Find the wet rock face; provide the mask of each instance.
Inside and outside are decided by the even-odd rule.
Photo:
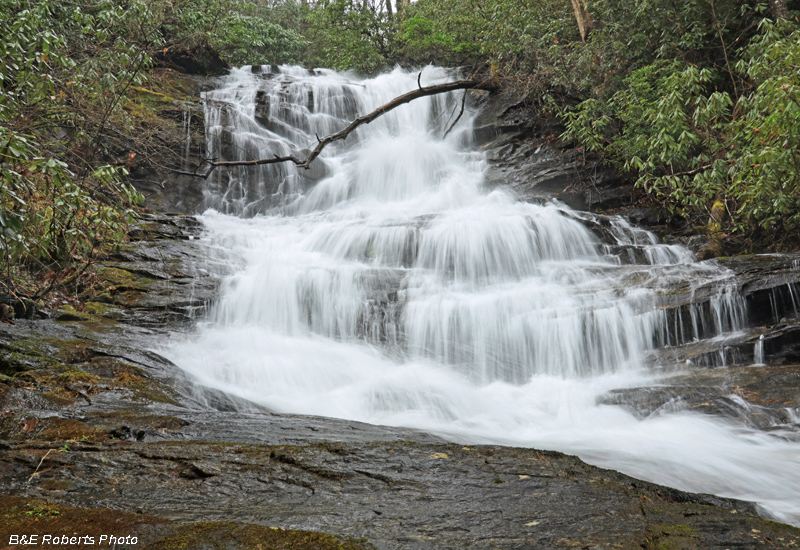
[[[97,276],[103,289],[87,306],[121,321],[144,326],[166,326],[190,323],[202,316],[215,297],[219,284],[219,276],[227,271],[227,266],[210,260],[197,245],[203,238],[203,227],[194,217],[143,215],[138,225],[134,226],[130,233],[131,242],[122,245],[98,270]]]
[[[28,443],[9,447],[3,454],[6,487],[18,494],[33,495],[58,504],[83,506],[90,494],[93,505],[142,514],[157,514],[162,522],[227,521],[334,533],[338,536],[365,539],[378,549],[425,548],[615,548],[658,548],[654,539],[679,543],[681,548],[759,547],[752,530],[786,548],[800,541],[800,530],[756,518],[750,505],[666,489],[583,464],[580,460],[556,453],[522,449],[418,443],[328,443],[272,446],[237,444],[181,443],[140,443],[128,442],[70,443],[68,451],[57,451],[54,445]],[[45,471],[26,485],[32,464],[42,461]]]
[[[203,202],[202,179],[179,174],[175,170],[205,172],[204,160],[209,157],[206,147],[204,108],[199,98],[201,92],[213,87],[213,79],[170,72],[155,92],[144,93],[141,100],[143,107],[140,120],[141,130],[129,139],[129,147],[137,153],[128,164],[129,178],[134,187],[144,196],[146,206],[160,212],[196,213]]]
[[[646,194],[624,178],[598,155],[587,152],[575,142],[566,142],[561,137],[566,128],[556,118],[545,115],[532,98],[516,96],[509,92],[483,96],[475,105],[481,110],[476,120],[474,137],[476,144],[487,154],[486,186],[491,187],[507,187],[523,200],[531,202],[560,201],[574,209],[599,214],[621,215],[634,225],[648,229],[670,243],[682,244],[696,253],[708,245],[706,237],[689,228],[662,207],[646,199]]]
[[[532,105],[530,98],[505,93],[484,97],[479,104],[481,110],[475,122],[475,138],[478,145],[487,152],[489,167],[486,177],[488,186],[509,186],[524,200],[542,200],[557,199],[578,210],[606,210],[631,205],[636,197],[632,187],[622,181],[615,171],[604,165],[597,159],[590,159],[573,143],[563,141],[560,137],[565,130],[562,124],[554,118],[545,116]]]
[[[639,418],[643,418],[682,411],[693,411],[736,420],[746,426],[771,432],[788,439],[800,440],[797,423],[799,418],[800,402],[800,364],[780,366],[740,366],[710,369],[692,369],[663,378],[658,386],[620,389],[609,392],[600,399],[602,404],[623,406]]]

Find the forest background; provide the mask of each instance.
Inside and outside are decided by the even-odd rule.
[[[673,214],[696,224],[710,224],[731,251],[797,249],[800,225],[800,1],[745,2],[729,0],[392,0],[0,0],[0,292],[32,304],[57,294],[79,294],[91,286],[91,266],[125,236],[141,198],[126,179],[131,158],[122,158],[108,146],[121,136],[135,140],[149,120],[143,96],[164,94],[170,87],[167,67],[205,74],[244,64],[297,64],[373,75],[397,65],[416,68],[430,63],[461,68],[465,74],[493,79],[504,91],[519,95],[529,107],[561,120],[565,139],[600,157]]]

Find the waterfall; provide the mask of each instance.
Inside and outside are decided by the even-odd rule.
[[[308,171],[287,163],[215,171],[204,187],[209,251],[233,265],[210,316],[191,338],[170,343],[164,353],[203,384],[255,401],[277,412],[311,414],[425,429],[457,441],[543,447],[577,454],[585,460],[679,488],[755,500],[783,521],[800,522],[800,452],[795,444],[687,411],[639,420],[617,407],[596,405],[597,397],[608,390],[644,384],[654,376],[644,357],[652,349],[742,330],[747,312],[729,273],[709,263],[695,263],[687,249],[660,244],[653,235],[618,218],[603,220],[556,203],[521,203],[508,189],[484,189],[485,156],[472,146],[472,112],[467,112],[448,135],[443,135],[460,108],[462,92],[420,98],[362,126],[346,140],[329,145]],[[418,86],[416,74],[398,70],[367,80],[331,71],[256,65],[233,70],[205,98],[208,151],[222,160],[249,160],[289,154],[302,157],[321,137],[340,130],[351,120]],[[671,290],[689,285],[691,292],[714,288],[705,304],[674,307],[669,301]],[[455,78],[451,70],[427,67],[421,84],[429,85]]]
[[[762,334],[759,338],[754,347],[754,359],[753,361],[754,365],[763,366],[764,364],[764,335]]]

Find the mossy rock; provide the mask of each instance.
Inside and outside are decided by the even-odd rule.
[[[113,267],[102,267],[97,270],[97,276],[98,280],[117,291],[128,291],[132,290],[145,292],[153,283],[155,279],[142,275],[140,275],[124,269]]]
[[[119,308],[115,307],[108,302],[94,301],[89,301],[84,304],[86,311],[90,314],[94,316],[104,317],[115,320],[121,318],[124,314]],[[113,300],[110,295],[108,297],[111,302]]]
[[[69,305],[65,305],[56,310],[55,320],[60,322],[79,321],[85,321],[89,320],[89,316],[86,315],[77,310],[73,307]]]
[[[362,541],[342,540],[327,534],[306,531],[286,530],[247,524],[243,525],[230,522],[205,522],[181,527],[178,531],[151,545],[152,550],[203,550],[254,549],[261,548],[275,550],[358,550],[368,548]]]
[[[0,520],[6,533],[28,538],[37,534],[36,546],[52,547],[53,537],[59,537],[59,547],[74,548],[93,545],[111,547],[110,536],[114,536],[117,548],[146,548],[153,550],[244,550],[254,549],[289,550],[366,550],[374,547],[361,541],[339,539],[331,535],[307,531],[287,530],[256,525],[230,522],[206,522],[184,525],[148,515],[93,508],[77,508],[55,504],[44,500],[0,495]],[[67,489],[69,485],[55,481],[47,490],[60,491]],[[83,541],[71,541],[72,537],[82,537]],[[43,540],[44,533],[51,538],[47,541]],[[67,540],[61,545],[62,536]]]
[[[101,536],[108,535],[136,537],[138,543],[127,548],[139,548],[164,536],[175,530],[171,522],[150,516],[130,514],[117,511],[97,509],[81,509],[54,504],[43,500],[22,498],[3,495],[0,498],[0,522],[3,526],[5,535],[27,536],[29,541],[31,536],[38,535],[37,545],[49,548],[53,545],[42,540],[43,534],[48,534],[52,537],[73,537],[77,535],[91,538],[97,546]],[[68,541],[61,548],[78,548],[86,545],[72,544]],[[7,537],[4,542],[9,542]]]
[[[84,422],[74,419],[54,418],[42,419],[43,428],[39,435],[40,438],[48,441],[102,441],[110,438],[97,427],[89,426]],[[65,442],[65,445],[68,449],[69,444]]]
[[[43,340],[22,340],[14,343],[0,343],[0,374],[11,376],[34,370],[59,367],[61,363],[54,356],[58,349]]]

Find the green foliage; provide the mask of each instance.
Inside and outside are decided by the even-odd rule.
[[[569,51],[570,38],[576,35],[569,2],[554,0],[454,0],[447,2],[439,0],[421,0],[411,5],[400,27],[400,40],[405,60],[416,64],[429,63],[460,65],[491,64],[503,76],[524,77],[530,81],[538,78],[551,84],[557,79],[564,64],[561,60]]]
[[[102,243],[123,238],[125,225],[132,214],[130,207],[139,197],[125,181],[124,169],[93,162],[100,131],[109,119],[119,113],[119,93],[140,78],[140,72],[149,62],[148,56],[132,43],[138,28],[126,33],[132,19],[146,14],[146,4],[131,2],[125,10],[111,2],[81,7],[43,1],[8,2],[0,1],[0,30],[4,38],[0,51],[6,61],[0,68],[0,266],[7,292],[29,291],[35,300],[53,289],[58,282],[75,273],[76,264],[88,262]],[[24,285],[18,279],[23,271],[48,276]]]
[[[173,2],[163,3],[164,16],[168,47],[191,50],[206,48],[218,53],[224,60],[233,65],[250,64],[278,64],[299,62],[306,44],[303,38],[296,32],[269,20],[270,11],[260,10],[255,3],[244,0],[185,0],[177,3]]]
[[[381,9],[382,5],[376,0],[363,1],[359,0],[319,0],[305,15],[306,35],[310,44],[307,53],[308,63],[313,66],[321,66],[341,70],[350,69],[365,74],[374,74],[386,68],[394,58],[395,42],[394,21]]]
[[[399,32],[399,40],[404,59],[408,62],[421,65],[431,63],[443,65],[462,65],[474,62],[476,56],[480,54],[481,47],[479,39],[484,19],[476,16],[475,9],[466,0],[455,0],[448,3],[428,0],[420,0],[414,4],[410,5],[401,22]]]
[[[733,147],[728,156],[731,167],[729,196],[738,207],[739,218],[754,223],[769,231],[781,230],[794,232],[800,229],[800,28],[787,22],[777,26],[766,20],[758,37],[751,42],[736,69],[747,78],[749,92],[740,98],[736,109],[741,112],[731,123]]]
[[[748,45],[732,52],[740,59],[733,65],[715,70],[680,61],[658,61],[632,72],[622,83],[621,89],[608,100],[589,99],[564,112],[568,138],[576,139],[590,149],[602,151],[623,169],[636,176],[638,184],[662,200],[672,209],[687,214],[710,214],[714,202],[721,201],[731,215],[725,228],[755,239],[773,240],[777,231],[786,234],[800,229],[800,28],[787,20],[776,24],[766,18]]]
[[[298,61],[306,44],[298,33],[269,20],[270,8],[245,0],[90,0],[78,3],[55,0],[0,0],[0,56],[4,60],[0,67],[0,271],[5,292],[24,295],[36,300],[61,286],[75,282],[94,261],[99,251],[123,239],[140,198],[127,182],[125,164],[110,144],[109,136],[130,136],[137,122],[130,110],[129,91],[141,88],[156,57],[173,50],[190,51],[194,49],[214,51],[230,63],[281,63]]]

